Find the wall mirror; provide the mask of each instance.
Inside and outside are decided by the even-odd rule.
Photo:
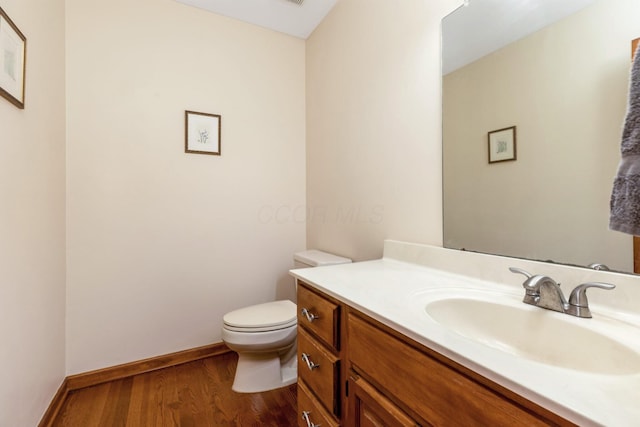
[[[614,271],[633,272],[633,237],[608,229],[610,194],[618,163],[621,131],[626,110],[631,54],[631,41],[640,36],[640,0],[471,0],[443,19],[442,30],[443,56],[443,171],[444,247],[581,266],[602,262]],[[508,161],[488,162],[488,136],[490,132],[515,126],[516,157]]]

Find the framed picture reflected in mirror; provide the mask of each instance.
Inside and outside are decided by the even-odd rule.
[[[488,133],[488,162],[491,163],[516,160],[516,126],[500,129]]]

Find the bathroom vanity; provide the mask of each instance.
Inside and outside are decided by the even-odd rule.
[[[637,401],[640,397],[640,338],[637,313],[616,305],[634,294],[633,288],[625,283],[638,278],[609,273],[608,280],[617,282],[619,295],[590,294],[594,319],[564,319],[570,316],[522,304],[522,280],[508,272],[507,264],[558,277],[568,284],[585,278],[602,280],[601,272],[391,241],[386,241],[384,259],[341,266],[291,271],[298,283],[299,426],[440,425],[634,425],[640,417]],[[565,327],[578,336],[577,341],[565,342],[570,351],[549,349],[544,342],[531,346],[509,341],[530,335],[535,342],[539,337],[555,346]],[[464,329],[465,313],[469,313],[477,330]],[[515,325],[516,335],[504,334],[505,325]],[[462,305],[460,310],[445,310],[450,303]],[[595,346],[591,354],[580,345]],[[598,331],[599,327],[609,328],[611,333]],[[502,312],[503,304],[514,307]],[[523,327],[538,329],[518,332]]]
[[[401,334],[355,309],[332,298],[300,280],[297,286],[305,304],[299,305],[317,316],[312,322],[302,314],[299,319],[299,398],[300,426],[323,425],[398,425],[403,426],[426,425],[572,425],[565,420],[480,376],[425,346],[405,337]],[[321,324],[325,313],[330,314],[328,323]],[[334,342],[327,347],[327,341],[320,336],[329,337]],[[346,326],[345,333],[339,334],[343,322]],[[323,311],[323,306],[331,306],[331,312]]]

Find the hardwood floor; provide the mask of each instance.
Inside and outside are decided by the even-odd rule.
[[[176,426],[185,427],[256,426],[293,427],[297,423],[296,398],[296,385],[263,393],[241,394],[231,391],[237,356],[233,352],[211,357],[70,392],[54,423],[53,427],[99,427]]]

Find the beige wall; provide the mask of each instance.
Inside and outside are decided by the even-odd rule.
[[[171,0],[127,2],[66,0],[47,3],[9,0],[2,4],[29,38],[26,111],[20,111],[7,102],[0,102],[3,138],[1,161],[7,210],[2,220],[2,271],[7,285],[0,288],[3,346],[0,360],[5,370],[0,388],[0,425],[35,425],[61,382],[65,372],[73,374],[219,341],[222,314],[239,306],[294,295],[287,273],[293,252],[309,245],[359,259],[379,257],[384,237],[439,244],[441,237],[440,167],[439,20],[460,1],[417,2],[342,0],[335,11],[307,43],[307,64],[303,41],[184,6]],[[223,114],[222,157],[183,154],[183,113],[185,109]],[[66,156],[67,188],[65,197],[65,80],[66,84]],[[65,343],[65,228],[66,234],[66,348]],[[310,153],[305,156],[305,128]],[[305,246],[305,220],[310,242]],[[305,204],[305,180],[310,180]]]
[[[20,110],[0,97],[0,335],[0,426],[33,426],[37,424],[64,377],[65,337],[64,332],[65,286],[65,155],[64,1],[3,0],[1,6],[27,38],[27,64],[25,110]]]
[[[275,214],[304,204],[305,186],[305,46],[304,41],[167,0],[115,1],[67,0],[68,204],[67,369],[72,374],[221,341],[222,314],[239,307],[294,295],[293,282],[287,274],[294,252],[305,248],[305,216],[288,221]],[[222,157],[184,153],[184,110],[188,109],[222,115]]]
[[[503,254],[516,254],[530,258],[581,264],[602,262],[616,269],[632,271],[632,249],[630,236],[608,230],[609,199],[618,161],[621,129],[625,111],[630,60],[630,41],[640,35],[637,18],[640,14],[640,3],[635,0],[606,1],[602,0],[577,14],[446,76],[444,80],[446,160],[445,181],[445,246]],[[487,160],[487,131],[517,125],[517,161],[488,165]]]
[[[382,255],[382,242],[387,238],[434,244],[442,244],[441,182],[440,19],[462,2],[450,0],[429,1],[417,0],[341,0],[307,41],[307,205],[308,213],[307,246],[331,251],[358,260],[378,258]]]

